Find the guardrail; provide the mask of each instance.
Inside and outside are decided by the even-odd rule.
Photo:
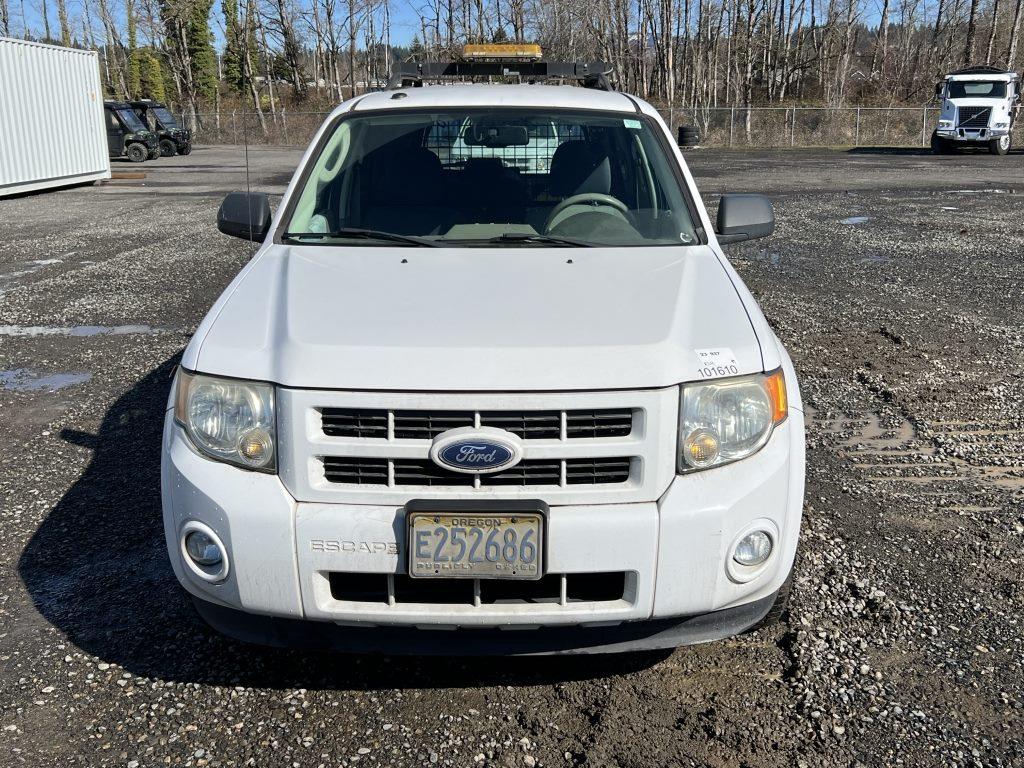
[[[679,125],[694,125],[699,129],[702,147],[800,147],[823,146],[865,147],[873,146],[928,147],[932,130],[937,121],[939,110],[934,107],[701,107],[695,108],[658,105],[659,110],[674,132]],[[264,114],[265,131],[255,113],[238,111],[215,113],[201,113],[196,116],[195,139],[196,144],[251,144],[305,147],[330,113],[326,111],[280,111]]]

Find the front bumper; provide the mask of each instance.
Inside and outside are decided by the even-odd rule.
[[[679,618],[628,622],[606,627],[569,626],[522,630],[482,628],[450,632],[412,627],[359,627],[258,615],[222,606],[193,597],[196,610],[206,623],[223,634],[244,642],[303,650],[379,654],[451,655],[455,654],[475,656],[512,655],[595,654],[650,651],[708,642],[742,633],[762,621],[774,604],[776,593],[752,602],[706,614]]]
[[[1009,135],[1011,131],[1007,128],[983,128],[979,129],[957,128],[941,128],[936,131],[938,136],[948,140],[960,142],[987,142],[994,139]]]
[[[458,633],[460,650],[465,642],[498,653],[601,651],[665,647],[726,637],[754,625],[767,611],[791,569],[798,538],[803,496],[804,446],[803,413],[794,409],[759,454],[734,464],[675,478],[657,502],[551,506],[546,567],[549,573],[570,574],[614,571],[628,574],[622,599],[587,602],[472,605],[405,602],[356,602],[334,598],[329,573],[404,573],[405,512],[401,506],[296,502],[276,476],[249,472],[199,457],[167,412],[162,457],[162,487],[165,533],[172,566],[180,582],[199,602],[200,612],[214,626],[242,639],[296,645],[307,631],[311,645],[359,650],[368,643],[375,648],[452,649],[450,629],[473,629]],[[230,565],[227,578],[215,584],[196,573],[181,555],[181,527],[192,520],[210,527],[225,545]],[[728,569],[734,542],[754,524],[773,531],[777,547],[764,567],[740,581]],[[247,614],[278,619],[270,622],[245,618]]]

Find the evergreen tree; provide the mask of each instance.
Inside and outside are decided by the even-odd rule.
[[[157,101],[166,101],[166,82],[168,74],[157,55],[149,48],[140,49],[140,85],[142,94]]]
[[[224,81],[233,92],[240,93],[242,88],[243,62],[242,58],[244,54],[242,27],[238,17],[238,5],[237,0],[222,0],[222,11],[225,21],[225,47],[222,62]]]
[[[128,67],[127,78],[127,86],[129,98],[137,99],[143,97],[141,81],[141,52],[137,46],[137,28],[133,0],[126,0],[127,31],[128,37],[127,63]]]
[[[208,22],[213,0],[193,0],[186,22],[186,35],[188,52],[191,60],[194,85],[197,97],[212,101],[216,93],[218,81],[217,76],[216,57],[212,43],[214,39]]]

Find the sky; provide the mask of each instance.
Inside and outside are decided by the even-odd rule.
[[[393,45],[408,45],[420,31],[418,15],[416,8],[421,5],[410,0],[392,0],[391,11],[391,36]],[[23,37],[26,24],[34,37],[41,37],[44,29],[41,0],[8,0],[11,15],[10,26],[12,36]],[[68,8],[76,36],[81,36],[82,3],[78,0],[68,0]],[[220,28],[220,0],[214,0],[214,7],[211,16],[211,25],[218,48],[223,44],[223,37]],[[59,38],[59,23],[57,17],[55,0],[47,0],[51,34]],[[114,0],[111,5],[115,16],[123,15],[123,1]],[[94,16],[93,21],[95,26],[98,19]],[[116,6],[121,6],[119,15]]]
[[[408,45],[420,30],[417,8],[424,7],[428,0],[391,0],[392,43],[399,46]],[[44,26],[42,20],[42,0],[8,0],[12,17],[10,26],[12,35],[23,36],[26,22],[35,37],[42,36]],[[211,24],[218,49],[223,45],[223,36],[221,32],[220,0],[214,0],[214,7],[211,16]],[[880,0],[869,0],[863,20],[870,26],[878,23],[880,16]],[[76,26],[75,32],[80,35],[80,22],[74,21],[82,16],[82,0],[68,0],[69,12]],[[55,0],[48,0],[51,35],[60,36]],[[112,7],[120,6],[123,14],[123,0],[113,0]]]

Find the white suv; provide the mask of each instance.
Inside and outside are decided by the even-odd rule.
[[[303,159],[273,220],[264,194],[231,193],[218,212],[221,232],[263,242],[256,255],[216,302],[185,351],[166,413],[162,466],[164,522],[171,563],[204,619],[223,632],[254,642],[388,652],[451,653],[609,652],[703,642],[746,631],[782,604],[797,545],[804,488],[804,415],[789,357],[719,246],[772,232],[771,205],[757,195],[725,195],[713,228],[685,163],[654,107],[627,95],[568,86],[458,85],[377,92],[344,103],[327,119]],[[492,144],[517,147],[539,125],[553,125],[560,139],[546,173],[526,173],[497,156],[473,158],[455,168],[430,145],[438,124],[460,124],[486,121]]]

